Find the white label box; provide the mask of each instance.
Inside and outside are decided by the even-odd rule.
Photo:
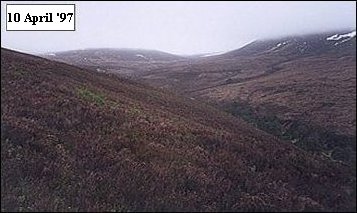
[[[6,30],[9,31],[75,31],[75,4],[6,4]]]

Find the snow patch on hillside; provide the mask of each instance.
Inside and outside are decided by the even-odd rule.
[[[215,52],[213,53],[209,53],[201,56],[199,57],[204,57],[215,56],[220,55],[225,53],[227,52]]]
[[[356,36],[356,31],[354,31],[352,32],[340,35],[338,34],[336,34],[325,39],[328,40],[335,40],[335,41],[345,38],[350,39]]]
[[[275,46],[278,47],[279,47],[287,44],[288,42],[289,41],[285,41],[281,43],[279,43]]]
[[[136,54],[137,57],[142,57],[140,58],[148,59],[148,58],[141,54]]]
[[[336,46],[350,40],[351,39],[356,36],[356,31],[352,31],[352,32],[340,35],[338,34],[336,34],[327,38],[326,39],[326,40],[331,41],[336,41],[338,42],[334,43],[334,46]]]

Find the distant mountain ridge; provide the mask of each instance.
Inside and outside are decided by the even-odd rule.
[[[228,52],[219,56],[223,58],[226,57],[230,57],[249,56],[262,54],[283,55],[287,56],[302,55],[306,56],[310,55],[328,53],[356,53],[355,49],[356,39],[356,31],[355,30],[351,31],[341,31],[325,33],[311,34],[306,35],[290,36],[274,39],[268,39],[258,40],[251,43],[239,49]]]
[[[142,62],[163,61],[167,61],[180,60],[184,59],[184,57],[160,51],[152,50],[139,49],[121,48],[87,48],[89,49],[65,51],[50,53],[43,54],[41,55],[50,58],[55,58],[60,59],[62,58],[76,60],[96,60],[117,61],[135,61]]]

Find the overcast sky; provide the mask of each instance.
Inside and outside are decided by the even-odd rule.
[[[18,3],[16,2],[1,1],[1,46],[31,53],[38,53],[98,47],[154,49],[176,54],[194,54],[226,51],[236,49],[256,39],[286,35],[343,29],[356,29],[356,2],[344,2],[340,1],[332,2],[125,2],[121,1],[115,2],[47,2],[51,3],[76,3],[76,32],[30,32],[6,31],[5,18],[5,3]],[[32,2],[20,2],[23,4]]]

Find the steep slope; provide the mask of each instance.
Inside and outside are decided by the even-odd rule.
[[[8,50],[1,49],[1,211],[138,211],[191,210],[196,211],[291,210],[355,210],[355,177],[347,167],[310,154],[253,128],[242,121],[198,102],[110,75],[91,71]]]

